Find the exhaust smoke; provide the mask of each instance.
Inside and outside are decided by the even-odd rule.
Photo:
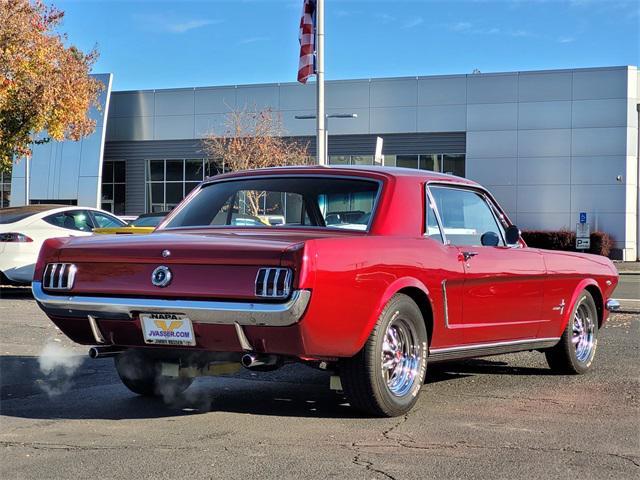
[[[38,382],[41,389],[50,397],[59,395],[69,390],[73,384],[72,377],[82,363],[83,357],[77,354],[72,350],[64,347],[55,341],[49,340],[45,345],[38,358],[39,367],[41,372],[45,377]]]

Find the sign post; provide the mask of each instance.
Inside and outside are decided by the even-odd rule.
[[[377,165],[382,165],[383,163],[383,156],[382,152],[383,148],[383,138],[378,136],[376,139],[376,143],[374,159],[374,164]]]
[[[581,250],[588,250],[590,247],[590,226],[587,222],[587,212],[580,212],[579,217],[579,222],[576,226],[576,249]]]

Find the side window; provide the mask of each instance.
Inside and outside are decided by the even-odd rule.
[[[473,191],[455,188],[443,187],[430,187],[438,210],[446,238],[452,245],[482,246],[481,238],[484,233],[495,232],[500,238],[499,245],[504,245],[501,230],[489,206],[481,195]]]
[[[97,228],[102,228],[119,227],[124,226],[124,222],[122,222],[116,218],[108,215],[93,211],[92,214]]]
[[[91,222],[87,211],[81,210],[71,210],[57,213],[44,218],[44,220],[52,225],[69,230],[92,232],[92,227]]]
[[[426,209],[427,213],[426,222],[426,235],[430,238],[437,241],[443,243],[443,239],[439,225],[437,221],[434,209],[431,198],[427,194],[426,199]]]

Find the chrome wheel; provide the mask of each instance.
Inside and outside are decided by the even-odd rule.
[[[596,343],[595,333],[596,327],[595,320],[592,316],[591,311],[585,303],[579,305],[574,314],[573,323],[573,327],[572,342],[575,348],[576,358],[580,363],[586,363],[591,357]]]
[[[382,346],[381,361],[382,373],[388,389],[395,397],[402,397],[412,390],[414,384],[419,375],[422,358],[421,348],[416,331],[412,324],[400,318],[396,318],[391,321],[386,330]]]

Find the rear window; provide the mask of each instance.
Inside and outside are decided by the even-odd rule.
[[[205,185],[177,214],[165,228],[191,227],[256,227],[260,228],[307,227],[333,228],[366,231],[373,215],[380,184],[376,181],[333,177],[269,177],[215,182]]]
[[[35,214],[50,210],[57,208],[60,208],[60,205],[31,205],[33,206],[15,207],[3,209],[0,210],[0,224],[6,224],[18,222]]]

